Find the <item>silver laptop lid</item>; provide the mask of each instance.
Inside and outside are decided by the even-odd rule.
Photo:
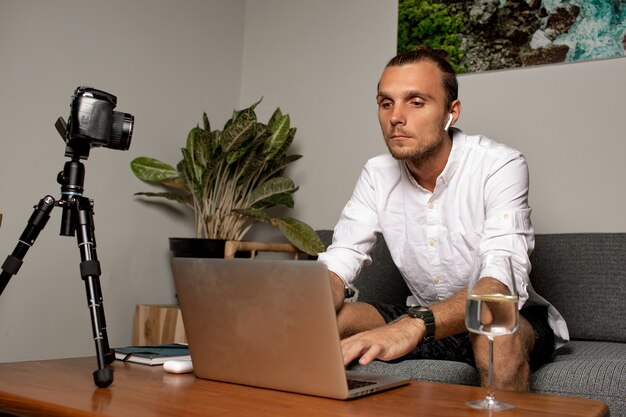
[[[323,263],[308,261],[268,260],[241,260],[173,258],[171,263],[195,374],[201,378],[336,398],[348,398],[346,379],[327,269]]]

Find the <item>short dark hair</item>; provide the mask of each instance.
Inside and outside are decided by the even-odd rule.
[[[418,46],[410,51],[403,52],[397,55],[388,62],[385,68],[392,67],[398,67],[425,61],[429,61],[437,65],[442,73],[443,86],[446,94],[446,104],[449,108],[458,97],[458,83],[455,71],[447,59],[449,54],[444,50],[425,46]]]

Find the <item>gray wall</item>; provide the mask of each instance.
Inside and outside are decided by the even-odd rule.
[[[299,129],[293,146],[294,153],[302,154],[303,158],[292,165],[289,174],[301,188],[295,195],[297,216],[316,228],[332,228],[351,192],[363,164],[367,158],[386,151],[377,122],[375,97],[377,84],[381,69],[388,59],[395,54],[397,10],[397,0],[338,1],[330,0],[312,1],[265,0],[248,2],[245,27],[244,60],[242,79],[242,103],[252,103],[263,95],[264,101],[258,113],[267,118],[277,106],[291,117],[292,125]]]
[[[132,159],[144,154],[175,163],[180,159],[180,149],[190,128],[200,121],[204,110],[222,124],[239,101],[243,48],[245,1],[201,0],[108,0],[0,0],[0,117],[2,148],[0,152],[0,212],[5,213],[0,233],[0,262],[13,250],[34,206],[43,195],[61,196],[56,177],[68,159],[64,156],[65,146],[53,125],[59,115],[67,119],[71,95],[77,85],[88,84],[118,96],[117,110],[134,114],[137,123],[129,152],[94,148],[85,164],[86,174],[84,195],[94,199],[97,248],[103,273],[101,278],[109,338],[113,346],[130,344],[135,303],[171,303],[175,300],[169,265],[167,236],[192,236],[193,227],[179,208],[164,210],[139,202],[132,194],[150,188],[134,178],[128,165]],[[85,291],[78,269],[80,258],[75,238],[59,236],[61,210],[56,208],[47,226],[25,258],[20,273],[13,277],[0,299],[0,362],[94,354],[94,348]]]
[[[242,0],[184,1],[0,0],[0,116],[3,146],[0,155],[0,212],[6,214],[0,232],[0,262],[12,251],[34,205],[44,195],[60,196],[56,176],[65,163],[64,146],[52,125],[58,116],[67,117],[71,93],[78,84],[89,84],[118,95],[118,110],[135,114],[137,126],[129,152],[95,148],[86,162],[85,194],[95,200],[98,252],[103,268],[102,284],[111,345],[130,344],[134,304],[174,302],[166,237],[193,234],[193,228],[183,210],[174,206],[157,207],[140,202],[131,194],[149,188],[134,178],[127,165],[135,156],[148,155],[175,163],[187,132],[206,110],[216,128],[221,126],[234,107],[241,107],[265,97],[257,112],[264,119],[279,105],[298,129],[294,150],[304,155],[288,172],[301,187],[296,196],[296,208],[291,214],[318,228],[332,228],[366,159],[385,150],[376,121],[375,86],[383,66],[395,52],[396,0]],[[483,133],[521,149],[529,159],[534,223],[538,232],[626,231],[624,186],[626,142],[618,126],[624,113],[626,58],[460,76],[463,113],[457,125],[470,133]],[[0,361],[92,355],[94,351],[83,283],[78,276],[79,255],[74,238],[58,236],[60,213],[58,209],[25,259],[25,264],[0,297]],[[263,225],[250,238],[278,236]]]

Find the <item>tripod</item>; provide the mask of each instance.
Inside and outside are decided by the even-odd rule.
[[[56,205],[63,209],[60,235],[68,236],[76,235],[81,258],[80,269],[81,278],[85,283],[88,307],[90,311],[93,335],[95,343],[98,368],[93,374],[95,384],[101,388],[109,386],[113,381],[112,370],[104,366],[111,363],[115,358],[114,352],[110,349],[108,341],[102,295],[99,277],[101,273],[100,265],[97,259],[93,217],[93,202],[82,195],[85,171],[84,166],[79,160],[86,157],[84,153],[74,152],[72,147],[68,146],[66,150],[66,156],[71,156],[71,161],[66,162],[63,171],[58,174],[57,181],[61,186],[61,198],[57,201],[50,195],[43,197],[35,208],[13,252],[7,258],[2,266],[2,272],[0,276],[0,296],[11,277],[17,273],[23,262],[24,257],[49,219],[52,210]]]

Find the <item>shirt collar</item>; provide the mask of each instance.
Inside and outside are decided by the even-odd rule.
[[[452,140],[452,148],[448,160],[444,169],[439,177],[448,185],[457,168],[466,143],[467,135],[462,130],[451,127],[449,133]]]
[[[449,133],[452,139],[452,148],[448,160],[444,169],[438,178],[438,181],[442,181],[447,185],[448,185],[459,163],[466,141],[467,137],[465,133],[459,129],[451,127]],[[406,161],[402,161],[401,164],[403,171],[413,185],[422,188],[412,175],[407,165]]]

